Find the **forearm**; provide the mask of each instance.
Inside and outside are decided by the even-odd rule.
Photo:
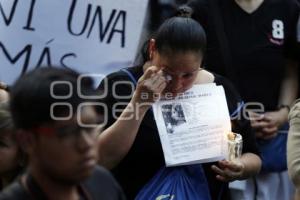
[[[255,175],[258,174],[261,168],[261,159],[256,154],[250,153],[244,153],[241,158],[241,162],[243,163],[244,167],[244,171],[241,178],[239,179],[245,179]]]
[[[137,103],[132,99],[120,116],[110,127],[103,131],[103,132],[99,137],[99,163],[109,169],[110,169],[117,165],[126,155],[130,149],[135,139],[140,125],[147,110],[148,110],[149,106],[144,107]]]
[[[292,104],[295,100],[297,98],[298,90],[298,75],[297,64],[295,61],[289,60],[288,59],[286,66],[285,76],[282,83],[280,92],[279,101],[279,105],[292,105]]]
[[[298,93],[298,74],[297,65],[294,61],[288,60],[287,62],[285,76],[282,83],[281,88],[280,94],[278,102],[278,105],[284,105],[291,106],[297,97]],[[281,126],[287,122],[288,118],[289,108],[283,107],[278,111],[280,115],[279,122],[279,126]]]

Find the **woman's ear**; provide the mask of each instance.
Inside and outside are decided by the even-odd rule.
[[[150,38],[149,45],[148,49],[149,47],[148,51],[149,49],[148,53],[149,51],[149,60],[152,60],[153,59],[153,55],[156,49],[155,41],[156,40],[152,38],[151,40]]]

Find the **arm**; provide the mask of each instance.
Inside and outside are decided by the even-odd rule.
[[[239,112],[243,113],[243,114],[239,115],[241,118],[232,121],[232,127],[235,132],[242,134],[243,138],[243,151],[242,155],[240,159],[236,161],[231,161],[223,160],[218,162],[218,166],[215,165],[211,167],[216,173],[216,178],[222,181],[227,182],[237,180],[241,180],[246,179],[259,173],[262,164],[260,159],[258,150],[254,134],[249,121],[244,115],[244,108]]]
[[[292,109],[289,115],[290,127],[288,136],[287,149],[287,150],[288,172],[291,179],[296,187],[296,188],[300,189],[300,147],[299,149],[300,143],[300,104],[299,100]]]
[[[151,107],[152,103],[156,100],[153,96],[153,94],[160,94],[166,86],[166,81],[163,75],[162,71],[160,71],[155,67],[151,67],[146,70],[144,75],[139,79],[136,90],[130,102],[116,121],[99,136],[99,160],[100,164],[110,169],[117,165],[126,155],[130,149],[134,141],[140,125],[147,110]],[[142,94],[148,94],[149,98],[147,99],[141,97]]]
[[[259,156],[259,152],[257,146],[254,133],[251,127],[251,125],[246,114],[246,107],[241,104],[241,99],[238,93],[232,84],[228,81],[224,79],[222,82],[223,88],[224,86],[228,106],[231,114],[232,131],[241,134],[243,138],[243,149],[241,158],[235,161],[231,161],[225,160],[219,161],[217,165],[212,165],[212,169],[216,174],[216,178],[221,181],[225,182],[245,179],[257,174],[260,170],[261,166],[261,160]]]
[[[276,111],[267,112],[263,115],[259,115],[252,113],[250,118],[252,127],[257,130],[257,136],[265,139],[269,139],[275,137],[277,133],[279,128],[288,121],[288,117],[289,109],[284,107]],[[291,106],[297,96],[298,88],[298,80],[297,63],[291,60],[287,61],[285,76],[281,86],[279,101],[278,100],[279,105],[286,105]]]
[[[288,59],[290,60],[287,60],[285,76],[284,80],[283,80],[281,89],[280,93],[279,104],[290,105],[294,102],[297,97],[298,89],[298,72],[297,67],[298,63],[295,61]],[[287,122],[287,117],[286,120]]]

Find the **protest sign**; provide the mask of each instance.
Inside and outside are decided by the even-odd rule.
[[[145,16],[148,0],[46,0],[41,1],[33,0],[0,0],[0,80],[10,84],[20,75],[34,68],[47,65],[56,65],[75,69],[82,72],[107,74],[119,68],[129,65],[133,60],[136,54]]]

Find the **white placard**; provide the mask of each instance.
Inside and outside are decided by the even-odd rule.
[[[27,71],[41,65],[54,65],[72,68],[84,73],[97,73],[106,74],[128,65],[132,62],[136,54],[146,12],[148,0],[0,0],[0,80],[10,84],[24,71]]]

